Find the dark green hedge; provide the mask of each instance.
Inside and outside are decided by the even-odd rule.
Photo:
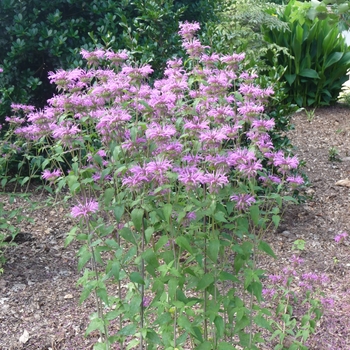
[[[80,48],[93,49],[97,46],[109,47],[114,50],[127,49],[131,51],[135,59],[150,63],[156,72],[160,72],[166,60],[181,51],[177,34],[179,21],[198,21],[202,23],[213,19],[216,0],[93,0],[89,1],[79,0],[0,0],[0,68],[5,69],[0,78],[0,123],[9,111],[11,102],[32,104],[41,108],[54,92],[54,87],[48,83],[47,72],[61,68],[66,69],[84,65],[79,54]]]

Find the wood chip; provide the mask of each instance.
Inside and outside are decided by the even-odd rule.
[[[24,331],[20,338],[19,337],[19,342],[23,343],[24,344],[28,341],[30,337],[29,338],[29,334],[27,330],[24,330]]]
[[[346,187],[350,187],[350,181],[347,177],[346,179],[340,180],[335,183],[335,185],[340,186]]]

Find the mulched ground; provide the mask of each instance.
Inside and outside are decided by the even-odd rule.
[[[350,230],[349,210],[350,206],[350,188],[336,185],[339,180],[350,178],[350,109],[339,105],[331,108],[316,109],[314,120],[309,121],[306,114],[301,113],[293,117],[294,130],[288,133],[299,159],[305,161],[304,173],[308,176],[311,185],[305,190],[306,201],[300,205],[287,207],[280,227],[265,237],[276,253],[278,260],[262,259],[260,265],[271,273],[280,272],[288,263],[293,254],[298,254],[305,260],[301,268],[307,271],[327,274],[331,280],[324,290],[327,297],[334,299],[334,307],[326,311],[319,325],[316,335],[311,338],[309,348],[315,350],[331,350],[350,349],[350,282],[349,274],[350,264],[349,246],[350,238],[339,245],[334,240],[335,235]],[[77,271],[76,261],[77,242],[64,249],[64,238],[72,223],[65,210],[58,206],[44,206],[33,213],[28,210],[30,203],[19,199],[11,206],[21,207],[23,214],[33,217],[35,222],[22,224],[22,234],[16,247],[12,247],[7,253],[8,260],[0,277],[0,350],[21,349],[33,350],[42,349],[63,349],[80,350],[91,349],[97,337],[83,337],[90,315],[94,310],[92,301],[79,305],[80,290],[76,283],[80,275]],[[305,250],[296,251],[294,243],[297,239],[305,241]],[[44,203],[39,194],[32,194],[30,202]],[[340,161],[330,159],[330,155],[337,153]],[[7,201],[6,197],[2,196],[0,200]]]

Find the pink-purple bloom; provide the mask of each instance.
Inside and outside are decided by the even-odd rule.
[[[49,181],[53,181],[57,179],[58,177],[62,175],[62,174],[61,170],[57,169],[50,171],[49,169],[45,169],[42,173],[42,178],[45,180]]]
[[[200,29],[200,25],[198,22],[194,22],[190,23],[186,21],[187,22],[180,22],[179,26],[180,28],[179,32],[178,32],[181,37],[186,40],[192,40],[196,32]]]
[[[335,242],[339,243],[343,241],[347,236],[348,238],[348,234],[345,232],[342,233],[337,235],[336,234],[335,239],[334,237]]]
[[[237,194],[230,197],[230,200],[236,202],[236,206],[235,206],[237,210],[241,210],[241,211],[245,210],[249,207],[254,203],[256,202],[255,198],[252,196],[248,194]]]
[[[92,214],[97,212],[99,208],[98,202],[92,199],[87,199],[84,201],[79,203],[71,209],[71,215],[75,218],[82,217],[86,218],[90,216]]]

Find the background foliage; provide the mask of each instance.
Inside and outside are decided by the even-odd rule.
[[[322,20],[310,15],[310,11],[313,7],[310,2],[304,3],[297,1],[292,1],[281,11],[269,12],[276,15],[289,26],[289,30],[283,31],[265,26],[265,40],[272,44],[289,49],[289,53],[281,52],[278,58],[278,65],[287,68],[283,75],[283,79],[287,82],[288,101],[304,107],[326,105],[335,103],[341,90],[343,83],[348,80],[347,72],[350,67],[350,51],[341,35],[338,27],[333,25],[328,18]],[[276,52],[272,50],[268,50],[266,57],[272,68],[275,66]]]
[[[215,17],[214,6],[218,1],[214,0],[138,0],[134,1],[126,0],[115,1],[111,0],[57,0],[46,2],[38,0],[2,0],[0,4],[0,44],[2,49],[0,53],[0,65],[4,70],[0,84],[0,122],[4,121],[4,116],[10,113],[10,102],[31,104],[41,108],[53,94],[55,89],[47,79],[48,72],[59,68],[66,69],[84,65],[79,55],[80,48],[91,49],[101,46],[115,50],[127,48],[140,63],[150,62],[155,71],[154,77],[160,72],[168,58],[181,51],[177,34],[178,22],[195,19],[203,23]]]

